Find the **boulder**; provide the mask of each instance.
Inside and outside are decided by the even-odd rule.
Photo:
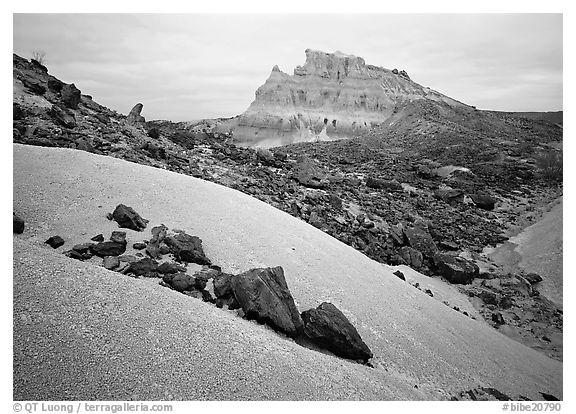
[[[62,86],[61,92],[62,102],[68,107],[72,109],[78,109],[78,106],[81,101],[81,91],[73,84],[66,84]]]
[[[274,329],[293,337],[301,333],[303,327],[302,320],[287,285],[282,267],[262,268],[253,269],[231,278],[231,285],[234,296],[248,319],[254,319],[261,323],[266,323]]]
[[[503,325],[506,323],[504,319],[502,314],[499,312],[493,312],[491,316],[492,321],[496,323],[498,325]]]
[[[496,200],[490,196],[485,194],[471,194],[470,197],[476,206],[482,209],[487,210],[493,210],[495,206]]]
[[[118,223],[119,227],[123,228],[127,228],[138,231],[142,231],[147,226],[148,220],[144,219],[132,208],[122,204],[119,204],[115,209],[112,215],[113,219]]]
[[[305,336],[320,346],[330,351],[336,355],[345,358],[367,362],[374,355],[361,338],[358,332],[346,317],[337,307],[328,302],[324,302],[315,309],[311,309],[302,313],[302,318],[304,325],[304,332]]]
[[[400,279],[404,281],[406,280],[405,277],[405,275],[399,270],[396,271],[392,273]]]
[[[164,262],[159,265],[157,269],[157,273],[168,274],[182,272],[186,272],[186,268],[176,263],[172,262]]]
[[[145,123],[145,119],[144,117],[140,115],[143,108],[143,104],[141,103],[137,103],[132,109],[128,115],[126,119],[126,122],[130,125],[139,125]]]
[[[110,240],[117,243],[121,243],[126,244],[126,232],[120,231],[113,231],[111,235]]]
[[[408,243],[411,247],[421,252],[425,257],[432,258],[438,251],[438,249],[432,238],[432,237],[428,231],[420,227],[406,227],[402,230]]]
[[[442,200],[447,203],[450,204],[458,202],[463,202],[464,198],[464,192],[459,189],[446,188],[442,188],[434,191],[435,198]]]
[[[18,103],[14,102],[13,105],[13,119],[14,121],[23,119],[26,115],[24,110],[22,108]]]
[[[323,170],[311,159],[305,156],[300,156],[292,170],[292,178],[301,184],[308,187],[315,188],[325,188],[328,182],[326,178],[327,176]]]
[[[47,84],[49,89],[57,93],[61,92],[64,86],[63,82],[55,78],[49,78]]]
[[[196,236],[192,236],[182,232],[172,236],[167,237],[163,240],[170,249],[170,251],[178,261],[196,263],[202,265],[209,265],[211,264],[210,260],[206,257],[202,247],[202,240]]]
[[[158,262],[151,258],[146,257],[140,260],[130,263],[128,270],[128,272],[133,274],[137,276],[142,276],[142,275],[150,277],[155,277],[158,275],[156,274],[158,267]]]
[[[106,241],[93,245],[91,248],[92,253],[100,257],[111,256],[118,256],[123,254],[126,250],[126,243],[118,243],[111,241]]]
[[[69,110],[58,105],[54,104],[49,112],[49,114],[56,123],[67,128],[73,128],[77,125],[75,117]]]
[[[56,235],[49,238],[49,239],[44,242],[49,245],[53,248],[55,249],[62,246],[65,242],[61,237]]]
[[[536,273],[529,273],[524,275],[524,279],[525,279],[532,285],[536,284],[542,281],[543,280],[541,276]]]
[[[234,276],[230,274],[225,273],[221,273],[213,278],[213,283],[214,293],[217,298],[225,299],[231,297],[233,294],[231,282]]]
[[[133,243],[132,247],[137,250],[142,250],[146,248],[147,246],[147,244],[142,242],[135,242],[137,243]]]
[[[421,252],[411,247],[407,246],[400,247],[399,253],[400,255],[408,265],[415,269],[421,268],[423,264],[423,256]]]
[[[83,243],[81,244],[77,244],[73,246],[72,250],[76,251],[81,254],[84,254],[90,252],[91,248],[94,244],[95,243]]]
[[[104,240],[104,238],[102,234],[99,234],[95,236],[90,239],[91,240],[97,242],[103,242]]]
[[[255,152],[257,160],[261,162],[261,163],[265,165],[274,166],[276,163],[276,159],[274,155],[270,150],[263,148],[258,147]]]
[[[162,279],[168,285],[175,290],[179,292],[188,291],[194,289],[195,281],[194,277],[182,272],[175,273],[165,274]]]
[[[403,191],[402,185],[396,180],[386,180],[373,177],[369,176],[366,181],[366,186],[370,188],[378,189],[382,189],[390,191],[396,191],[400,192]]]
[[[119,267],[120,263],[120,261],[118,257],[114,256],[105,256],[103,260],[103,265],[106,269],[111,270],[115,269],[115,268]]]
[[[459,284],[470,284],[474,278],[478,277],[479,269],[476,264],[461,257],[442,253],[436,255],[434,258],[434,262],[437,270],[441,276],[445,277],[450,283]]]
[[[24,220],[13,212],[13,233],[20,234],[22,234],[24,230],[25,226]]]

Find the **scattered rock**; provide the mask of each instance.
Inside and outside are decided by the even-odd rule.
[[[80,244],[77,244],[73,246],[72,250],[79,252],[81,254],[89,253],[94,243],[84,243]]]
[[[132,247],[137,250],[142,250],[146,248],[148,244],[140,242],[136,242],[135,244],[134,242]]]
[[[157,271],[158,273],[165,274],[184,272],[186,271],[186,268],[176,263],[172,262],[163,262],[158,266]]]
[[[332,304],[327,302],[324,302],[315,309],[311,309],[302,313],[302,319],[304,323],[304,335],[320,346],[327,349],[336,355],[346,358],[366,362],[374,356],[371,351],[363,341],[355,328],[349,321],[343,313]]]
[[[100,257],[111,256],[118,256],[123,254],[126,250],[126,243],[118,243],[111,241],[104,241],[106,242],[101,242],[92,246],[91,249],[92,253]]]
[[[292,177],[301,184],[313,188],[325,188],[328,183],[326,179],[326,173],[311,159],[305,156],[300,156],[292,170]]]
[[[463,202],[464,198],[464,192],[459,189],[445,188],[441,188],[443,189],[438,189],[434,191],[434,196],[439,199],[449,204],[452,204],[458,202]]]
[[[524,275],[524,278],[532,285],[539,283],[543,280],[541,276],[536,273],[531,273]]]
[[[163,240],[170,249],[170,251],[178,261],[197,263],[201,265],[209,265],[211,264],[210,260],[206,257],[202,247],[202,240],[196,236],[192,236],[182,232],[172,236],[167,237]]]
[[[133,274],[137,276],[156,277],[158,275],[156,274],[158,267],[158,262],[151,258],[147,257],[140,260],[130,263],[130,268],[129,266],[128,272]]]
[[[13,212],[13,233],[20,234],[24,233],[25,224],[24,220]]]
[[[420,252],[425,256],[431,258],[437,253],[438,249],[433,240],[429,232],[419,227],[405,227],[404,230],[404,234],[409,245]]]
[[[396,271],[392,273],[400,279],[404,281],[406,280],[404,274],[399,270]]]
[[[254,319],[261,323],[266,323],[275,329],[294,337],[300,333],[303,327],[302,320],[286,283],[282,267],[252,269],[231,278],[231,285],[234,295],[248,319]]]
[[[61,92],[62,102],[68,107],[72,109],[78,109],[78,106],[81,101],[81,91],[73,84],[66,84],[62,86]]]
[[[54,249],[55,249],[62,246],[65,242],[61,237],[56,235],[51,237],[47,240],[44,242],[49,245]]]
[[[403,191],[401,183],[396,180],[385,180],[369,176],[366,182],[366,186],[371,188],[378,189],[383,189],[389,191],[395,191],[399,192]]]
[[[111,235],[110,240],[117,243],[121,243],[126,244],[126,232],[120,231],[113,231]]]
[[[103,265],[106,269],[111,270],[112,270],[119,267],[120,265],[120,261],[118,257],[116,256],[105,256],[103,260]]]
[[[434,259],[435,265],[440,275],[446,278],[450,283],[461,284],[469,284],[473,279],[477,277],[479,273],[479,269],[476,264],[461,257],[440,253],[435,256]]]
[[[257,159],[265,165],[274,166],[276,163],[276,159],[274,155],[270,150],[263,148],[258,147],[255,152]]]
[[[471,194],[470,197],[477,207],[478,207],[485,210],[492,210],[494,209],[496,200],[490,196],[485,194]]]
[[[127,228],[138,231],[142,231],[147,226],[148,220],[142,218],[135,210],[130,207],[126,206],[120,203],[115,209],[112,215],[113,219],[118,223],[120,228]]]
[[[90,239],[91,240],[97,242],[102,242],[104,241],[104,237],[103,234],[99,234],[95,236]]]

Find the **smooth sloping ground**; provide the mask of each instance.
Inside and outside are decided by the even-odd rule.
[[[547,212],[535,223],[491,252],[489,256],[497,263],[503,266],[504,270],[513,272],[519,269],[540,274],[544,280],[537,287],[540,293],[552,301],[561,306],[563,305],[563,270],[562,266],[563,252],[563,200],[562,196],[553,203],[552,208]]]
[[[394,399],[445,398],[451,393],[486,385],[511,395],[540,399],[540,391],[562,397],[562,364],[509,339],[483,323],[474,321],[403,282],[376,262],[313,227],[242,193],[191,177],[79,151],[14,145],[14,207],[27,222],[25,233],[14,237],[14,397],[18,399],[210,398],[215,399]],[[288,284],[301,312],[329,300],[345,313],[375,354],[373,369],[304,348],[266,328],[144,280],[137,280],[64,257],[57,252],[100,233],[109,234],[117,226],[104,218],[119,202],[131,206],[150,222],[149,228],[160,223],[202,237],[207,255],[226,272],[238,273],[254,267],[282,265]],[[68,242],[56,252],[40,244],[57,233]],[[149,238],[150,232],[139,233],[127,230],[129,243]]]

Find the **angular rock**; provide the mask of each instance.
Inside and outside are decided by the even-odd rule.
[[[493,210],[495,206],[496,200],[490,196],[485,194],[471,194],[470,197],[477,207],[478,207],[485,210]]]
[[[81,91],[73,84],[64,84],[61,90],[61,95],[63,103],[68,107],[74,109],[78,109],[78,106],[81,101]]]
[[[531,273],[524,275],[524,278],[532,285],[539,283],[543,280],[541,276],[536,273]]]
[[[143,258],[143,259],[130,263],[130,266],[128,270],[129,273],[132,273],[137,276],[148,275],[146,276],[156,277],[155,272],[157,272],[158,266],[158,262],[153,259],[149,258]]]
[[[91,249],[92,253],[100,257],[111,256],[118,256],[123,254],[126,250],[126,243],[118,243],[111,241],[105,241],[92,246]]]
[[[112,270],[120,266],[120,261],[118,257],[114,256],[105,256],[103,260],[103,265],[106,269],[111,270]]]
[[[433,240],[429,232],[419,227],[406,227],[403,231],[407,241],[410,246],[419,251],[425,256],[431,258],[439,251]]]
[[[113,231],[111,235],[110,240],[117,243],[121,243],[126,244],[126,232],[120,231]]]
[[[404,281],[406,280],[404,274],[399,270],[396,271],[392,273],[400,279]]]
[[[256,158],[265,165],[274,166],[276,163],[276,159],[274,155],[270,150],[263,148],[257,148],[255,154],[256,154]]]
[[[140,125],[146,122],[144,117],[140,115],[142,111],[143,107],[143,103],[137,103],[132,109],[128,115],[126,119],[126,122],[130,125]]]
[[[194,277],[182,272],[172,274],[165,274],[162,279],[166,283],[175,290],[179,292],[188,291],[194,289],[195,281]]]
[[[476,264],[458,256],[454,256],[440,253],[434,257],[434,262],[438,272],[447,279],[450,283],[459,284],[470,284],[474,278],[478,277],[479,269]]]
[[[224,273],[220,273],[219,275],[213,278],[214,295],[218,298],[225,299],[231,297],[233,294],[231,282],[234,276],[230,274]]]
[[[438,199],[442,200],[449,204],[459,202],[463,202],[464,198],[464,193],[461,189],[441,188],[443,189],[438,189],[434,191],[434,196]]]
[[[196,236],[192,236],[182,232],[174,236],[166,237],[164,241],[176,259],[180,261],[195,263],[202,265],[209,265],[211,264],[210,260],[206,257],[202,247],[202,240]]]
[[[301,184],[313,188],[325,188],[327,185],[326,174],[313,160],[305,156],[300,156],[292,170],[292,177]]]
[[[25,226],[24,220],[13,212],[13,233],[20,234],[22,234],[24,230]]]
[[[49,239],[44,242],[49,245],[54,249],[55,249],[63,245],[64,245],[65,241],[59,236],[56,235],[49,238]]]
[[[287,285],[282,267],[262,268],[253,269],[231,278],[231,285],[233,293],[248,319],[254,319],[261,323],[265,323],[277,330],[283,332],[292,337],[298,336],[303,327],[302,320]]]
[[[89,252],[94,244],[95,243],[84,243],[80,244],[77,244],[73,246],[72,250],[79,252],[80,254],[84,254]]]
[[[119,204],[115,209],[112,215],[113,219],[118,223],[120,228],[127,228],[138,231],[142,231],[147,226],[148,220],[144,219],[132,208],[122,204]]]
[[[400,192],[403,191],[402,185],[396,180],[386,180],[373,177],[369,176],[367,179],[366,184],[367,187],[377,189],[384,189],[390,191],[396,191]]]
[[[497,294],[488,290],[483,289],[477,296],[486,304],[497,305],[498,303],[498,298]]]
[[[103,242],[104,240],[104,236],[101,234],[99,234],[95,236],[90,239],[90,240],[98,242]]]
[[[69,110],[58,105],[54,104],[51,109],[49,113],[52,118],[56,121],[56,123],[67,128],[74,128],[77,124],[76,120],[73,114]]]
[[[74,250],[69,250],[62,253],[69,258],[72,258],[78,260],[84,260],[84,256],[80,253]]]
[[[400,248],[399,253],[400,255],[408,265],[415,269],[420,269],[423,264],[423,257],[422,253],[418,250],[408,246],[404,246]]]
[[[337,307],[328,302],[324,302],[315,309],[311,309],[302,313],[302,319],[304,323],[304,335],[320,346],[330,351],[336,355],[345,358],[367,362],[374,355],[361,338],[358,332],[346,317]]]
[[[172,273],[185,272],[186,268],[176,263],[172,262],[164,262],[159,265],[157,269],[157,272],[163,274],[168,274]]]

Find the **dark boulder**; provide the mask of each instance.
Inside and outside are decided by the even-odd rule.
[[[61,92],[63,88],[64,84],[64,83],[59,80],[55,78],[49,78],[47,84],[49,89],[57,93]]]
[[[144,219],[132,208],[122,204],[119,204],[115,209],[112,215],[113,219],[118,223],[120,228],[127,228],[138,231],[142,231],[147,226],[148,220]]]
[[[503,325],[506,323],[504,319],[502,314],[499,312],[494,312],[491,317],[492,321],[496,323],[498,325]]]
[[[148,244],[140,242],[135,242],[137,243],[133,243],[132,247],[137,250],[142,250],[146,248]]]
[[[495,206],[496,200],[490,196],[485,194],[471,194],[470,197],[477,207],[478,207],[485,210],[493,210]]]
[[[420,269],[423,264],[423,257],[422,253],[418,250],[408,246],[404,246],[400,248],[399,253],[400,255],[408,265],[415,269]]]
[[[73,246],[72,250],[76,251],[82,254],[85,254],[90,252],[92,247],[95,244],[93,243],[83,243],[81,244],[77,244]]]
[[[441,188],[443,189],[438,189],[434,191],[435,198],[442,200],[447,203],[450,204],[459,202],[463,202],[464,198],[464,192],[459,189],[445,188]]]
[[[14,121],[24,119],[26,114],[20,105],[18,103],[14,102],[13,105],[13,119]]]
[[[165,274],[162,279],[168,285],[173,289],[179,292],[193,290],[195,285],[195,281],[194,277],[182,272],[177,273],[173,273]]]
[[[67,128],[73,128],[77,125],[75,117],[69,110],[58,105],[54,104],[49,112],[49,114],[56,123]]]
[[[405,277],[405,275],[399,270],[396,271],[392,273],[400,279],[404,281],[406,280]]]
[[[146,247],[146,252],[150,257],[155,258],[159,258],[163,254],[161,250],[161,244],[166,236],[168,228],[162,224],[160,226],[156,226],[151,230],[152,238]]]
[[[233,294],[231,282],[234,276],[230,274],[225,273],[221,273],[214,277],[213,280],[214,293],[217,298],[225,299],[231,297]]]
[[[270,150],[263,148],[258,147],[255,151],[256,157],[258,161],[265,165],[272,166],[276,165],[276,159],[274,155]]]
[[[298,336],[303,327],[302,320],[287,285],[282,267],[262,268],[253,269],[231,278],[231,285],[234,295],[248,319],[254,319],[261,323],[265,323],[277,330],[283,332],[292,337]]]
[[[30,90],[31,93],[42,96],[46,93],[46,87],[45,87],[36,81],[32,81],[27,79],[23,79],[23,83],[26,88]]]
[[[156,274],[158,267],[158,262],[151,258],[146,257],[140,260],[131,263],[128,269],[128,273],[131,273],[137,276],[141,276],[143,275],[149,277],[155,277],[158,275]]]
[[[479,269],[476,264],[461,257],[447,254],[437,254],[434,258],[434,263],[439,274],[447,279],[450,283],[459,284],[470,284],[474,278],[478,277],[479,273]]]
[[[413,248],[421,252],[425,256],[431,258],[437,253],[438,249],[433,240],[432,237],[428,231],[419,227],[407,227],[403,229],[404,234],[409,245]]]
[[[106,269],[111,270],[112,270],[120,266],[120,261],[118,257],[114,256],[105,256],[103,260],[103,265]]]
[[[374,355],[361,338],[358,332],[346,317],[337,307],[328,302],[324,302],[315,309],[311,309],[302,313],[302,319],[304,323],[304,335],[320,346],[330,351],[336,355],[345,358],[367,362]]]
[[[297,161],[292,170],[292,178],[301,184],[313,188],[325,188],[328,182],[326,178],[327,176],[325,172],[311,159],[305,156],[301,156]]]
[[[378,189],[382,189],[390,191],[402,191],[403,189],[401,184],[396,180],[386,180],[373,177],[369,176],[366,181],[366,186],[370,188]]]
[[[13,212],[13,233],[22,234],[24,230],[25,226],[24,220]]]
[[[121,243],[126,244],[126,232],[120,231],[113,231],[111,235],[110,240],[117,243]]]
[[[126,243],[118,243],[111,241],[106,241],[93,245],[91,248],[92,253],[100,257],[111,256],[118,256],[122,254],[126,251]]]
[[[63,103],[68,107],[72,109],[78,109],[78,106],[81,101],[81,91],[73,84],[64,84],[61,90],[61,95]]]
[[[541,276],[536,273],[528,273],[530,274],[525,274],[523,277],[532,285],[536,284],[542,281],[543,280]]]
[[[95,236],[90,239],[91,240],[97,242],[103,242],[104,240],[104,238],[102,234],[99,234]]]
[[[206,257],[202,247],[202,240],[196,236],[192,236],[182,232],[173,236],[167,237],[163,240],[170,249],[170,251],[178,261],[197,263],[201,265],[209,265],[211,264],[210,260]]]
[[[495,293],[491,291],[484,289],[483,288],[477,296],[486,304],[495,305],[497,305],[499,301],[498,299],[498,295]]]
[[[172,262],[164,262],[159,265],[157,269],[158,274],[159,273],[166,274],[171,274],[181,272],[185,272],[186,268],[176,263]]]
[[[47,240],[44,242],[49,245],[53,248],[55,249],[63,245],[64,245],[65,241],[59,236],[56,235],[51,237]]]

